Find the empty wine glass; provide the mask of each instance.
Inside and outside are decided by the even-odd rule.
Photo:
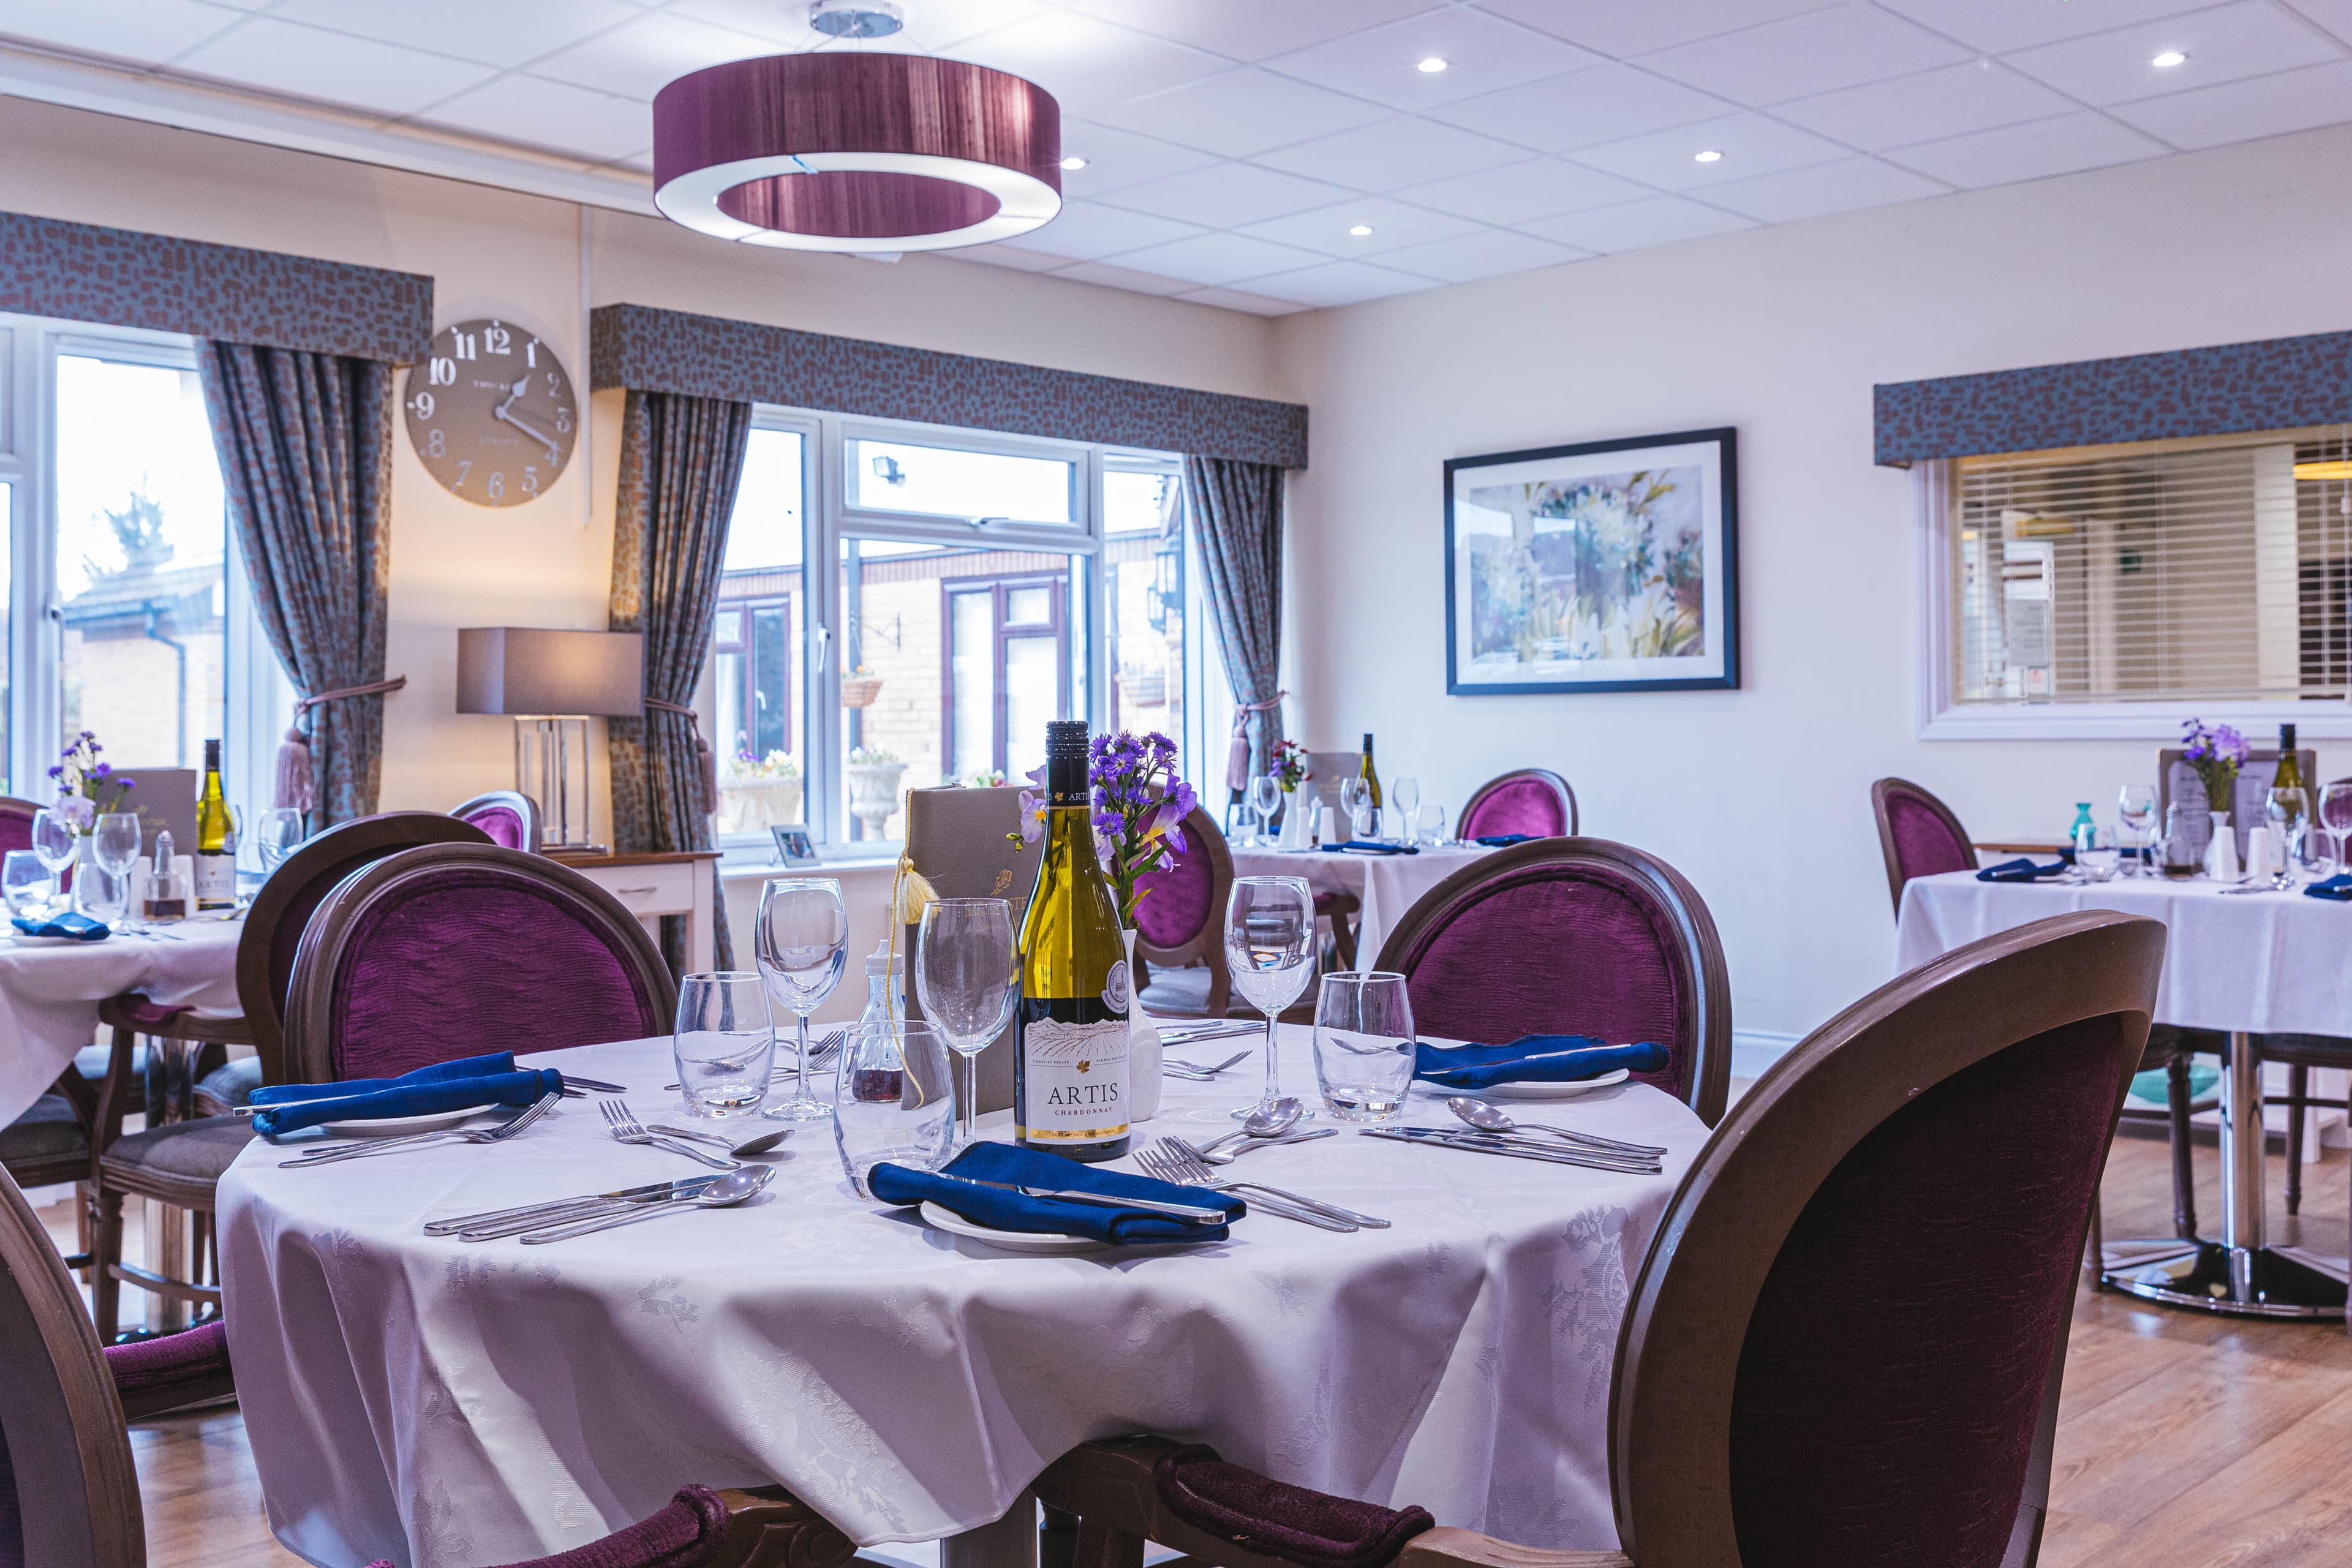
[[[276,807],[264,814],[258,830],[258,854],[265,874],[275,869],[300,846],[305,837],[305,813],[296,808]]]
[[[793,1094],[761,1112],[767,1119],[799,1121],[823,1120],[832,1115],[832,1108],[809,1092],[810,1016],[838,985],[845,967],[847,923],[839,881],[830,879],[771,879],[763,883],[756,920],[755,950],[758,967],[771,998],[796,1015],[798,1063]]]
[[[141,820],[135,813],[113,812],[98,815],[92,829],[90,857],[97,868],[120,884],[121,895],[116,911],[118,915],[127,912],[129,904],[129,874],[140,857],[142,832]],[[100,899],[113,906],[112,889],[101,890]],[[84,898],[84,910],[97,916],[88,898]]]
[[[1262,846],[1270,841],[1270,822],[1280,803],[1280,790],[1278,782],[1269,775],[1260,775],[1250,780],[1246,799],[1246,805],[1258,819],[1259,828],[1255,842]]]
[[[2118,822],[2129,837],[2131,875],[2153,875],[2154,868],[2147,864],[2158,822],[2158,795],[2153,786],[2143,784],[2126,784],[2120,789],[2118,800]]]
[[[2273,879],[2282,884],[2308,870],[2315,855],[2310,826],[2313,813],[2309,795],[2299,786],[2273,787],[2267,792],[2263,822],[2276,853]]]
[[[70,823],[62,812],[52,808],[44,808],[36,812],[32,823],[30,847],[62,890],[64,886],[63,875],[75,860],[79,847],[78,837]]]
[[[2347,867],[2347,834],[2352,834],[2352,780],[2332,782],[2324,787],[2319,804],[2315,826],[2327,841],[2330,866],[2338,871]]]
[[[1390,787],[1388,798],[1399,814],[1402,843],[1413,843],[1417,835],[1420,798],[1420,793],[1417,778],[1410,774],[1395,778]]]
[[[1369,837],[1368,815],[1370,808],[1370,786],[1367,781],[1358,777],[1342,780],[1339,788],[1341,808],[1348,816],[1350,836],[1357,840]]]
[[[925,1016],[965,1063],[965,1091],[962,1097],[961,1142],[971,1142],[974,1133],[977,1055],[1003,1032],[1018,1001],[1020,990],[1011,903],[1000,898],[938,900],[924,910],[918,934],[915,982]]]
[[[1312,891],[1303,877],[1238,877],[1232,885],[1224,939],[1233,990],[1266,1016],[1265,1092],[1257,1104],[1238,1109],[1231,1114],[1240,1120],[1280,1099],[1275,1021],[1281,1011],[1297,998],[1313,974],[1316,958],[1316,921]]]

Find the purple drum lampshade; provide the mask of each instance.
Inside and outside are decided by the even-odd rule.
[[[670,81],[654,103],[656,205],[673,221],[719,237],[782,247],[836,251],[903,251],[949,248],[1011,238],[1049,222],[1061,209],[1059,108],[1050,94],[1019,77],[971,63],[919,56],[841,51],[752,58],[713,66]]]

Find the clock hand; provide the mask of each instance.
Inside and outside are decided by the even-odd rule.
[[[509,412],[507,405],[502,404],[492,410],[494,417],[505,422],[539,442],[546,448],[550,464],[556,462],[559,456],[559,447],[551,438],[520,417]]]

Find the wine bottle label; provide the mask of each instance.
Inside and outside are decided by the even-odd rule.
[[[1129,1010],[1130,992],[1130,975],[1129,963],[1124,959],[1114,965],[1107,977],[1101,998],[1104,1005],[1115,1014],[1125,1015]]]
[[[1032,1143],[1071,1145],[1108,1142],[1129,1134],[1127,1099],[1129,1026],[1125,1018],[1081,1023],[1040,1016],[1026,1023],[1023,1036],[1022,1133]]]
[[[200,853],[194,857],[194,889],[199,908],[221,908],[233,906],[236,900],[236,870],[234,858],[226,854]]]

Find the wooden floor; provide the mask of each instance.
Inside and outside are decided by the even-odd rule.
[[[2120,1297],[2085,1291],[2077,1309],[2067,1367],[2043,1568],[2336,1568],[2352,1560],[2352,1348],[2343,1327],[2221,1319],[2143,1306]],[[300,1562],[269,1539],[240,1416],[232,1410],[142,1422],[133,1432],[153,1568],[295,1568]],[[2110,1237],[2166,1235],[2170,1227],[2167,1155],[2162,1142],[2126,1136],[2115,1147],[2105,1188],[2105,1220]],[[2287,1220],[2278,1195],[2284,1166],[2274,1153],[2268,1167],[2273,1242],[2342,1254],[2352,1198],[2345,1153],[2336,1151],[2310,1172],[2302,1221]],[[2210,1142],[2198,1149],[2200,1217],[2219,1215],[2218,1162]],[[68,1216],[49,1209],[54,1228]]]

